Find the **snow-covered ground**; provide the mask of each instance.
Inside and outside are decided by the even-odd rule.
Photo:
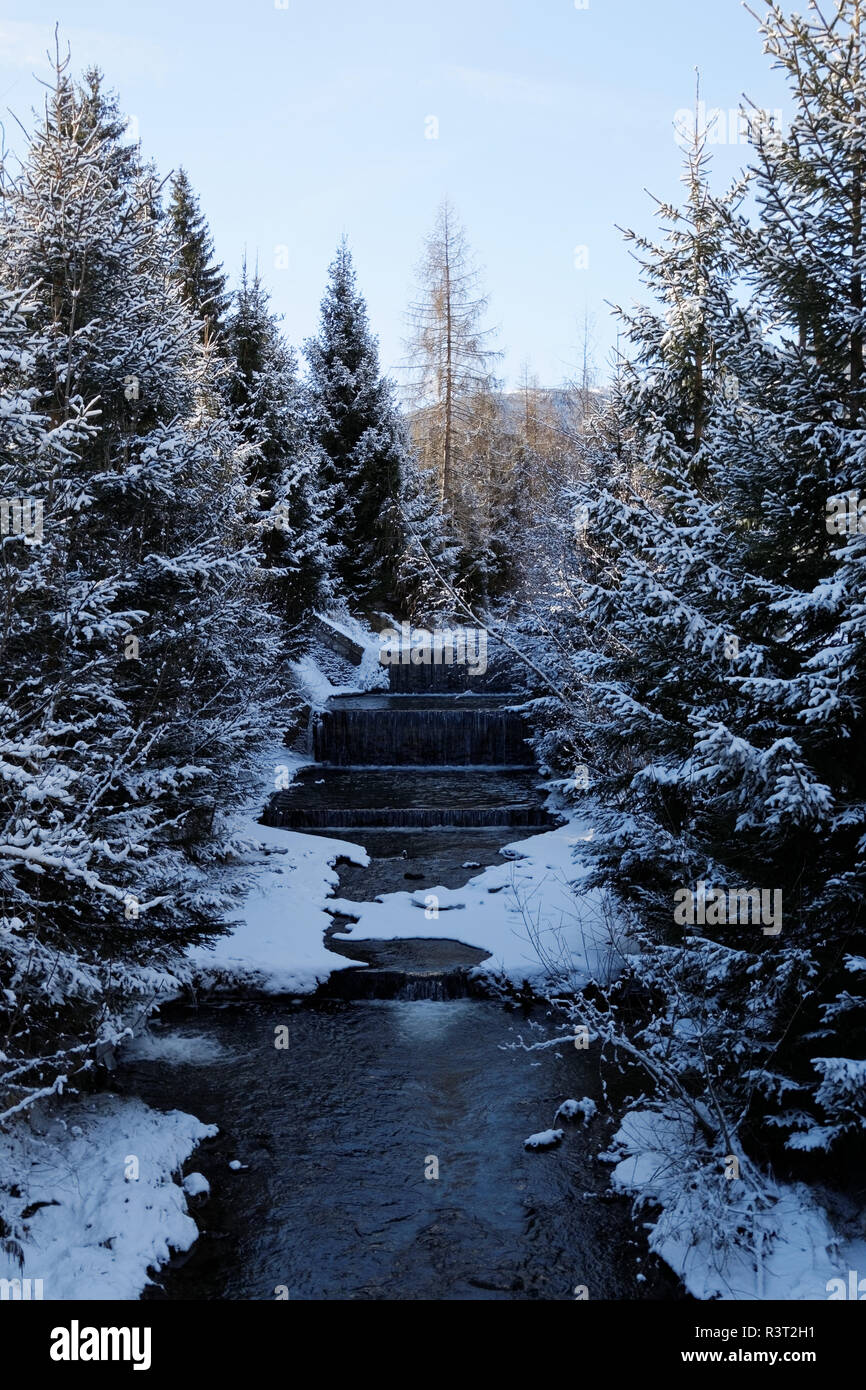
[[[340,857],[362,865],[370,862],[365,851],[356,844],[250,823],[238,830],[251,841],[250,859],[259,863],[255,882],[236,915],[231,933],[218,939],[214,946],[194,948],[187,957],[196,983],[204,989],[250,989],[266,993],[310,993],[334,971],[359,963],[326,949],[322,937],[331,920],[324,909],[339,881],[334,866]]]
[[[828,1300],[834,1287],[830,1281],[841,1279],[848,1289],[850,1270],[866,1274],[866,1241],[856,1232],[863,1220],[850,1223],[832,1219],[804,1184],[766,1182],[760,1191],[765,1201],[757,1205],[743,1180],[728,1181],[720,1163],[710,1178],[695,1158],[700,1149],[689,1120],[672,1107],[665,1111],[633,1110],[624,1117],[605,1157],[615,1163],[611,1180],[614,1189],[633,1195],[640,1206],[648,1202],[655,1213],[649,1224],[649,1247],[674,1270],[694,1297],[703,1300]],[[732,1238],[738,1229],[746,1233],[737,1244]]]
[[[570,979],[610,979],[620,967],[627,943],[617,934],[606,898],[596,890],[581,891],[580,882],[587,871],[574,862],[575,851],[593,834],[590,823],[573,819],[564,825],[504,846],[505,862],[491,866],[460,888],[431,887],[414,892],[394,892],[366,905],[336,898],[330,906],[359,919],[339,935],[339,939],[449,938],[489,952],[491,958],[476,968],[475,974],[522,983],[540,983],[551,968],[557,974],[567,967]]]
[[[176,1176],[199,1142],[217,1130],[180,1111],[158,1112],[136,1099],[100,1095],[68,1104],[55,1114],[34,1115],[29,1125],[0,1133],[0,1169],[17,1175],[11,1194],[4,1191],[0,1215],[19,1241],[24,1265],[0,1248],[0,1279],[31,1279],[31,1296],[52,1300],[137,1299],[149,1281],[147,1271],[165,1262],[173,1250],[187,1250],[199,1234]]]
[[[347,638],[362,651],[360,666],[352,667],[346,662],[342,663],[348,679],[345,683],[335,684],[331,681],[313,651],[291,664],[299,692],[316,709],[321,709],[330,697],[388,687],[388,670],[380,661],[381,646],[378,635],[371,632],[355,619],[347,615],[316,614],[323,628],[329,628]]]

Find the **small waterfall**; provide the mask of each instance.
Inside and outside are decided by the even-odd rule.
[[[347,1000],[370,999],[406,1001],[427,1000],[440,1002],[483,995],[483,990],[470,981],[465,971],[457,970],[438,972],[412,973],[395,969],[360,969],[349,968],[335,973],[318,991],[319,997],[336,998]]]
[[[526,741],[528,731],[522,714],[510,709],[476,709],[451,705],[435,708],[344,708],[335,700],[314,725],[314,754],[318,762],[336,765],[384,766],[402,764],[417,766],[484,765],[531,766]]]
[[[264,825],[294,829],[337,829],[370,827],[419,828],[480,827],[490,826],[513,827],[548,827],[554,823],[549,813],[540,806],[510,806],[506,804],[489,806],[389,807],[316,807],[281,801],[281,794],[277,794],[265,809],[263,820]]]
[[[467,663],[390,665],[391,691],[374,690],[367,693],[332,697],[313,721],[312,742],[316,765],[302,770],[288,789],[274,793],[262,816],[266,825],[324,833],[370,828],[398,830],[500,828],[543,829],[555,821],[545,809],[530,745],[528,722],[519,707],[524,697],[490,683],[492,672],[472,674]],[[500,662],[499,682],[508,675]]]

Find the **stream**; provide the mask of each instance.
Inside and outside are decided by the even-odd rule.
[[[504,1004],[485,997],[466,973],[485,956],[479,949],[445,939],[329,943],[331,949],[369,964],[336,972],[315,996],[177,1005],[163,1012],[147,1050],[122,1063],[117,1085],[158,1108],[181,1108],[220,1128],[187,1164],[207,1177],[212,1195],[189,1203],[202,1234],[190,1252],[161,1271],[147,1296],[174,1299],[668,1299],[678,1297],[678,1284],[650,1254],[625,1200],[608,1194],[610,1166],[597,1160],[611,1134],[597,1059],[566,1044],[530,1055],[519,1045],[551,1037],[556,1023],[540,1003]],[[361,902],[386,892],[465,883],[482,866],[499,861],[501,847],[551,823],[521,716],[503,692],[465,695],[420,667],[416,694],[400,671],[400,693],[335,698],[315,723],[315,765],[270,801],[263,818],[267,823],[355,840],[369,851],[368,868],[341,863],[339,896]],[[568,1097],[595,1099],[601,1113],[585,1125],[564,1123],[565,1139],[557,1149],[527,1153],[522,1141],[552,1124],[557,1106]]]

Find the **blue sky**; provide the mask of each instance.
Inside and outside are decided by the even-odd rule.
[[[675,112],[692,104],[697,65],[707,107],[735,110],[744,91],[761,106],[786,112],[786,91],[763,53],[755,22],[736,0],[590,0],[585,10],[570,0],[208,0],[145,0],[145,4],[90,3],[86,0],[6,0],[0,26],[0,108],[8,145],[19,149],[22,137],[6,109],[28,124],[55,21],[71,45],[75,69],[97,61],[137,125],[145,151],[164,173],[183,163],[197,188],[225,268],[235,277],[245,250],[256,259],[293,343],[314,332],[328,263],[340,234],[348,234],[387,370],[395,371],[403,357],[404,316],[423,239],[442,195],[449,195],[466,225],[491,297],[490,321],[500,327],[501,371],[512,385],[526,360],[544,384],[557,384],[579,360],[585,313],[594,319],[595,354],[602,376],[617,333],[605,300],[629,304],[640,292],[635,266],[615,226],[652,229],[652,204],[644,189],[664,199],[677,196],[680,156],[674,133]],[[746,161],[748,146],[718,141],[715,176],[725,182]]]

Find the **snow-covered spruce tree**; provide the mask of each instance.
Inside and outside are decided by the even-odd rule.
[[[181,167],[171,180],[169,216],[177,252],[177,277],[185,300],[202,324],[201,332],[203,341],[209,344],[221,339],[230,298],[226,291],[226,280],[221,264],[216,263],[211,234],[186,171]]]
[[[121,112],[116,94],[105,88],[103,74],[98,67],[93,66],[84,71],[80,85],[78,110],[75,118],[80,138],[88,131],[95,131],[106,143],[116,167],[115,179],[119,185],[141,175],[142,167],[140,146],[126,138],[130,120]]]
[[[718,431],[718,463],[729,475],[736,508],[744,516],[748,567],[772,581],[759,595],[770,654],[766,668],[743,682],[742,696],[772,729],[789,769],[754,822],[773,829],[793,881],[790,897],[804,924],[801,940],[813,974],[811,991],[787,1052],[798,1090],[787,1090],[777,1119],[794,1150],[850,1152],[866,1131],[866,993],[864,989],[862,900],[866,878],[866,755],[862,747],[866,662],[864,540],[857,527],[832,519],[839,506],[827,502],[862,486],[866,416],[863,199],[866,164],[864,21],[860,0],[839,0],[830,19],[813,3],[805,17],[787,15],[773,3],[761,27],[765,50],[786,76],[791,94],[791,118],[784,137],[760,124],[753,182],[762,216],[755,226],[742,216],[731,218],[731,238],[765,333],[737,336],[733,368],[741,384],[747,429],[739,440],[731,427]],[[774,1095],[775,1077],[760,1075],[757,1083]]]
[[[265,587],[269,601],[290,625],[299,624],[326,592],[328,558],[323,545],[314,451],[310,439],[303,389],[298,379],[295,355],[282,336],[277,318],[270,311],[267,294],[257,274],[250,277],[245,263],[227,331],[232,366],[227,392],[238,425],[252,449],[248,473],[249,483],[258,490],[262,562],[266,572]]]
[[[329,269],[329,283],[322,301],[320,333],[304,346],[309,363],[310,425],[317,453],[326,538],[336,571],[350,601],[362,606],[389,602],[393,594],[396,571],[405,544],[398,503],[408,446],[405,430],[395,402],[392,383],[380,374],[377,341],[370,331],[365,301],[356,286],[356,276],[347,242],[343,240]]]
[[[184,944],[220,930],[221,896],[208,886],[202,865],[193,863],[189,844],[218,805],[237,793],[238,767],[265,722],[255,694],[276,643],[270,621],[250,597],[249,495],[242,475],[244,448],[225,420],[199,342],[199,325],[178,293],[153,174],[122,158],[93,83],[82,94],[58,59],[55,84],[18,170],[3,169],[0,280],[4,306],[2,492],[42,502],[41,543],[28,545],[13,533],[2,538],[3,629],[0,668],[0,976],[1,1115],[15,1113],[92,1062],[98,1042],[112,1035],[134,999],[147,1005]]]
[[[71,805],[82,789],[81,758],[67,749],[71,732],[100,715],[99,704],[108,700],[106,675],[90,663],[83,700],[92,699],[92,710],[54,719],[50,691],[42,683],[49,647],[57,644],[49,624],[52,605],[45,601],[61,569],[51,532],[63,502],[63,476],[74,461],[74,449],[87,438],[87,413],[75,399],[65,417],[53,425],[46,408],[46,393],[34,383],[36,363],[48,348],[44,335],[27,324],[34,304],[26,289],[0,290],[0,514],[0,598],[4,620],[0,629],[0,974],[0,1112],[24,1103],[41,1088],[41,1073],[20,1055],[38,1049],[57,1050],[56,1039],[45,1044],[46,1032],[57,1030],[56,1018],[71,980],[81,990],[83,971],[73,954],[54,949],[38,935],[38,925],[51,896],[42,886],[51,867],[79,877],[78,889],[87,892],[86,876],[98,859],[85,827],[75,827],[64,837],[30,833],[41,816],[62,816],[62,807]],[[108,621],[109,591],[93,593],[87,621]],[[114,908],[122,911],[122,893]]]
[[[596,852],[597,877],[630,901],[643,952],[636,968],[648,1000],[637,1041],[648,1059],[664,1056],[666,1079],[690,1097],[703,1125],[703,1141],[692,1153],[694,1165],[724,1204],[723,1159],[732,1154],[746,1165],[741,1128],[751,1112],[752,1074],[766,1065],[796,1012],[811,967],[802,952],[788,944],[795,937],[794,868],[782,851],[782,818],[770,808],[791,779],[794,754],[742,693],[743,680],[766,670],[768,648],[759,579],[746,569],[739,514],[729,512],[725,476],[715,466],[714,439],[719,420],[743,405],[732,399],[724,351],[733,331],[731,272],[725,241],[725,215],[708,193],[703,136],[698,131],[684,170],[687,195],[684,208],[660,207],[668,235],[659,247],[633,237],[658,308],[642,308],[626,319],[632,354],[615,383],[610,411],[594,436],[590,475],[572,496],[585,535],[571,591],[588,640],[573,664],[588,686],[589,728],[574,733],[581,760],[595,770],[604,806]],[[786,935],[783,944],[752,926],[708,925],[690,932],[674,921],[674,893],[702,882],[722,890],[758,887],[783,890]],[[603,481],[606,450],[610,477]]]
[[[666,1057],[693,1098],[700,1097],[710,1154],[779,1152],[773,1133],[796,1130],[789,1147],[849,1146],[863,1130],[862,999],[852,988],[860,972],[864,764],[857,751],[862,664],[857,580],[858,539],[846,545],[839,576],[824,528],[825,496],[850,484],[862,459],[859,335],[859,161],[863,138],[854,5],[843,4],[833,25],[787,19],[774,9],[764,35],[792,77],[792,121],[785,137],[755,119],[757,226],[750,224],[735,197],[720,203],[708,197],[699,138],[688,164],[689,199],[662,248],[641,247],[647,277],[662,310],[645,309],[628,321],[634,355],[616,390],[609,434],[628,443],[610,454],[614,484],[576,491],[589,522],[577,605],[589,629],[591,653],[578,660],[601,714],[593,724],[590,752],[611,808],[599,846],[599,876],[630,898],[646,931],[639,973],[655,994],[641,1042],[651,1055]],[[723,892],[758,887],[782,892],[783,924],[778,936],[730,922],[717,910],[685,940],[673,921],[673,892],[700,883]],[[734,273],[753,290],[747,306],[738,305],[730,289]]]
[[[713,616],[707,632],[696,632],[697,642],[676,643],[689,611],[665,606],[675,595],[654,583],[661,562],[656,552],[678,536],[679,522],[689,526],[693,505],[704,506],[697,489],[709,470],[706,431],[711,405],[724,397],[725,376],[717,348],[726,335],[729,311],[725,289],[728,269],[722,244],[723,227],[706,182],[707,160],[703,133],[697,130],[683,170],[687,196],[683,209],[661,204],[657,213],[667,232],[660,246],[627,232],[657,305],[623,314],[633,354],[621,362],[607,405],[583,442],[581,480],[568,494],[576,544],[574,562],[563,578],[563,596],[569,600],[562,621],[571,622],[571,610],[595,633],[590,649],[576,658],[576,685],[590,676],[603,700],[592,726],[592,741],[610,753],[611,793],[615,798],[631,790],[633,774],[651,754],[658,762],[668,749],[676,762],[691,745],[690,711],[701,711],[728,673],[723,640],[732,625],[724,603],[712,596]],[[653,826],[644,847],[632,841],[628,861],[640,881],[647,869],[659,873],[658,885],[667,893],[669,872],[678,866],[679,847],[669,865],[660,860],[660,844]],[[680,582],[695,594],[714,578],[696,532],[695,556]],[[638,784],[651,805],[658,791],[655,781],[640,777]],[[671,807],[659,805],[652,817],[670,823]],[[642,693],[651,692],[664,716],[647,707]]]

